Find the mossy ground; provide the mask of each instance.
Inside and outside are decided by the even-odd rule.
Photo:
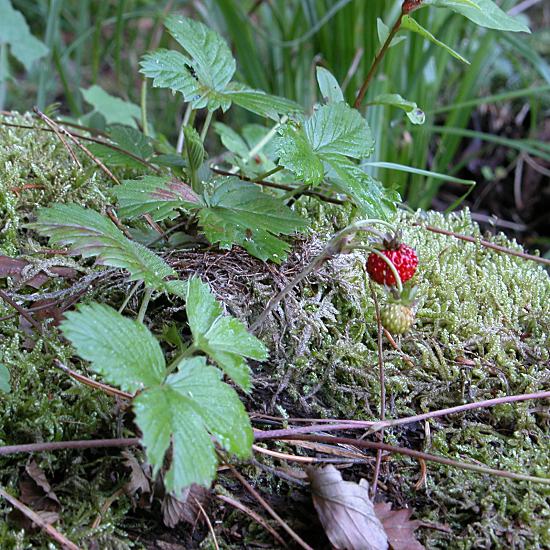
[[[448,217],[436,213],[402,214],[400,220],[405,240],[417,249],[421,263],[415,279],[420,288],[415,329],[398,341],[400,351],[385,343],[384,358],[388,417],[399,417],[504,395],[536,391],[550,387],[550,282],[546,271],[534,263],[429,232],[414,223],[425,223],[479,237],[479,230],[466,212]],[[270,361],[255,371],[256,389],[249,403],[251,409],[292,416],[377,419],[380,402],[373,300],[363,271],[364,255],[358,252],[338,257],[296,290],[275,313],[262,335],[272,350]],[[412,506],[420,519],[450,526],[450,533],[422,528],[421,537],[428,548],[543,548],[550,545],[550,491],[543,486],[480,475],[429,463],[425,487],[414,489],[421,471],[416,460],[394,457],[383,465],[381,495],[401,506]],[[13,392],[0,397],[0,444],[126,436],[126,417],[111,398],[78,384],[51,365],[54,356],[68,362],[72,352],[51,326],[44,337],[29,345],[16,317],[0,322],[0,359],[11,371]],[[16,256],[33,252],[40,247],[23,227],[37,206],[57,201],[76,202],[101,210],[108,202],[109,180],[90,162],[83,158],[84,169],[75,167],[61,143],[49,133],[0,126],[0,253]],[[429,421],[429,429],[419,424],[386,432],[386,441],[457,459],[545,477],[550,469],[548,411],[544,403],[524,402]],[[138,532],[147,532],[152,519],[132,510],[126,497],[117,498],[106,511],[99,528],[90,528],[105,501],[128,480],[120,450],[43,452],[37,459],[63,506],[59,527],[68,537],[84,546],[94,538],[102,548],[126,547]],[[223,272],[209,279],[219,297],[227,293],[227,306],[244,317],[256,315],[281,280],[255,279],[242,274],[237,286],[229,290]],[[20,529],[9,520],[0,522],[0,548],[48,547],[47,538]],[[322,207],[316,210],[317,226],[308,239],[308,255],[319,249],[335,225],[343,225],[345,212]],[[15,494],[28,457],[18,455],[0,459],[0,483]],[[268,490],[278,504],[290,499],[295,487],[249,466],[245,473],[257,476],[258,488]],[[371,478],[371,465],[347,470],[347,479]],[[101,290],[101,298],[117,302],[121,287]],[[500,235],[491,239],[510,247],[518,247]],[[307,497],[297,500],[314,517]],[[39,186],[15,193],[13,189],[29,183]],[[0,318],[13,312],[0,302]],[[5,520],[8,507],[1,501],[0,513]],[[222,517],[227,524],[235,519],[231,513]],[[32,119],[17,117],[17,121],[32,124]],[[251,525],[250,537],[261,536]],[[156,320],[154,304],[149,321]]]

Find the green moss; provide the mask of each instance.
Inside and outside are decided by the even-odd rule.
[[[448,217],[435,213],[400,216],[399,223],[407,240],[419,252],[420,266],[415,279],[420,288],[415,328],[399,340],[400,351],[385,344],[384,358],[388,417],[398,417],[504,395],[532,392],[549,387],[550,284],[547,272],[534,263],[430,232],[413,223],[421,222],[480,237],[478,227],[465,212]],[[263,333],[273,350],[269,364],[262,366],[259,375],[278,396],[274,404],[275,414],[368,419],[377,419],[380,405],[374,307],[363,269],[365,255],[357,252],[334,259],[291,297]],[[542,548],[550,544],[548,490],[538,485],[484,476],[429,463],[427,485],[418,491],[414,487],[419,476],[418,462],[395,456],[381,474],[390,498],[397,496],[416,510],[416,516],[436,523],[448,523],[453,533],[422,529],[422,536],[428,548]],[[69,362],[73,351],[59,339],[55,328],[46,328],[44,339],[30,345],[16,318],[0,322],[0,360],[11,370],[13,393],[0,396],[0,444],[121,436],[122,414],[110,398],[76,383],[51,365],[54,357]],[[49,133],[0,126],[0,219],[6,220],[0,231],[0,254],[18,255],[36,246],[23,227],[38,205],[73,201],[101,210],[106,204],[110,181],[83,156],[83,170],[76,167],[57,138]],[[430,436],[427,440],[424,424],[386,431],[386,441],[461,460],[479,462],[495,467],[547,477],[549,469],[547,412],[540,404],[530,402],[496,407],[430,421]],[[40,454],[39,462],[63,504],[61,530],[84,547],[88,539],[100,539],[102,548],[124,548],[129,545],[124,531],[131,528],[126,498],[115,499],[97,529],[89,528],[107,498],[126,480],[119,451],[91,450]],[[306,207],[314,219],[309,237],[311,250],[320,250],[333,228],[345,225],[351,211],[319,205]],[[46,547],[48,541],[43,535],[24,532],[5,522],[0,524],[0,548]],[[265,278],[249,293],[257,302],[237,303],[242,290],[225,290],[236,311],[255,316],[274,289]],[[0,459],[0,483],[16,494],[27,457],[13,456]],[[276,479],[267,489],[288,499],[288,486]],[[120,289],[105,290],[98,299],[117,300]],[[507,246],[520,248],[500,235],[491,240]],[[32,124],[31,117],[9,117],[10,122]],[[29,183],[41,187],[21,190],[19,197],[12,189]],[[0,318],[12,312],[0,302]],[[264,488],[268,474],[262,474],[260,486]],[[379,299],[384,300],[383,290],[377,287]],[[8,508],[0,502],[0,515]],[[223,297],[224,287],[214,289]]]

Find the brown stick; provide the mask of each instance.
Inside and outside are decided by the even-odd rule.
[[[550,399],[550,391],[544,391],[535,393],[508,396],[461,405],[450,408],[439,410],[394,420],[387,420],[383,422],[350,420],[346,421],[340,421],[321,419],[323,421],[314,425],[285,429],[267,431],[257,430],[254,431],[255,440],[262,440],[283,438],[288,435],[308,434],[321,431],[326,432],[330,431],[370,429],[371,432],[392,426],[408,424],[430,418],[433,418],[480,408],[486,408],[502,404],[537,399]]]
[[[132,400],[134,396],[131,394],[108,385],[91,379],[71,369],[62,363],[60,360],[54,359],[54,365],[65,372],[74,379],[89,387],[100,390],[109,395],[119,397],[125,400]]]
[[[139,438],[120,438],[118,439],[80,440],[55,442],[38,443],[17,445],[5,446],[0,447],[0,456],[2,456],[19,453],[46,452],[67,449],[109,448],[134,446],[140,444]]]
[[[418,226],[435,233],[454,237],[458,239],[476,244],[479,244],[483,246],[503,253],[530,260],[546,265],[550,265],[550,259],[514,250],[508,248],[491,242],[466,235],[455,233],[455,232],[419,223],[414,223],[413,225]]]
[[[287,548],[287,545],[280,535],[265,521],[263,517],[258,514],[253,510],[243,504],[239,501],[233,498],[219,494],[221,495],[216,495],[218,499],[230,505],[248,515],[260,524],[276,539],[278,543]]]
[[[58,131],[62,133],[67,137],[80,149],[95,163],[96,163],[103,172],[116,184],[120,184],[120,181],[116,177],[102,161],[91,153],[87,147],[82,144],[70,133],[61,126],[57,125],[53,120],[49,119],[51,123],[57,127]],[[43,117],[47,117],[36,107],[32,108],[36,114],[45,121]]]
[[[43,334],[42,326],[35,320],[31,314],[13,300],[7,293],[0,289],[0,297],[7,303],[15,309],[23,317],[37,330],[39,334]]]
[[[376,55],[375,59],[356,98],[354,105],[355,109],[359,109],[366,93],[368,87],[381,61],[388,49],[393,39],[399,30],[404,14],[403,8],[397,20],[390,31],[382,47]]]
[[[239,179],[264,186],[287,191],[296,191],[297,188],[284,184],[262,180],[256,180],[245,176],[239,175]],[[329,203],[341,205],[346,203],[346,201],[330,197],[321,193],[309,190],[305,190],[300,193],[303,195],[312,196]],[[235,176],[236,174],[211,166],[211,170],[217,174],[229,176]]]
[[[17,499],[8,493],[0,486],[0,496],[9,502],[13,507],[17,509],[44,531],[54,540],[64,548],[71,550],[79,550],[79,547],[69,540],[51,525],[44,521],[40,516]]]
[[[313,550],[313,548],[306,543],[273,509],[265,500],[232,465],[227,464],[234,475],[241,483],[244,487],[264,508],[299,545],[306,550]]]
[[[544,478],[495,469],[480,465],[462,462],[418,451],[412,449],[375,442],[350,438],[315,435],[298,435],[276,438],[287,440],[297,439],[329,443],[336,443],[379,450],[383,450],[394,453],[410,456],[417,459],[422,459],[450,466],[473,471],[480,473],[498,476],[516,480],[530,481],[550,485],[550,478]]]

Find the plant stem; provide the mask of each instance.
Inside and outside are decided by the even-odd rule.
[[[59,450],[70,449],[108,448],[134,446],[139,444],[139,438],[122,438],[118,439],[84,440],[50,442],[5,446],[0,447],[0,456],[3,456],[20,453],[46,452]]]
[[[279,122],[273,126],[273,127],[249,152],[247,156],[244,160],[245,164],[247,162],[256,155],[272,140],[280,126],[286,123],[289,117],[285,115],[281,118]],[[234,167],[230,172],[233,174],[237,173],[239,169],[238,167]],[[263,179],[262,177],[257,179]]]
[[[281,171],[284,169],[282,166],[276,166],[276,167],[262,174],[257,177],[258,180],[264,180],[271,176],[272,175]]]
[[[126,307],[128,303],[132,297],[139,288],[143,282],[144,281],[137,281],[130,291],[126,296],[123,302],[118,311],[118,313],[122,313]]]
[[[191,103],[188,103],[180,128],[176,149],[177,153],[180,154],[183,152],[184,140],[184,128],[188,123],[193,109],[192,108]]]
[[[152,295],[153,289],[148,286],[145,290],[140,307],[136,320],[141,323],[143,323],[146,311]]]
[[[179,354],[176,357],[169,365],[166,370],[167,375],[173,372],[180,362],[184,359],[193,355],[198,348],[194,345],[196,344],[191,344],[184,350]]]
[[[204,143],[206,136],[208,130],[212,119],[213,113],[213,111],[209,110],[208,110],[206,118],[201,131],[200,138],[202,143]]]
[[[377,347],[379,374],[380,394],[380,417],[381,421],[385,421],[386,390],[385,387],[385,378],[383,358],[383,330],[381,321],[379,304],[373,284],[364,266],[363,267],[375,306],[375,310],[377,325]],[[371,492],[373,499],[376,494],[378,481],[382,459],[382,449],[377,449],[376,460],[372,483],[371,484]],[[384,431],[380,429],[379,439],[383,444],[384,435]]]
[[[383,45],[376,55],[373,63],[358,94],[354,103],[354,108],[359,109],[364,98],[368,87],[380,63],[388,49],[393,39],[399,30],[401,25],[404,14],[403,10],[402,10],[397,20],[390,31]]]
[[[149,136],[147,114],[147,83],[146,79],[143,79],[141,86],[140,102],[141,114],[141,119],[142,131],[145,137]]]

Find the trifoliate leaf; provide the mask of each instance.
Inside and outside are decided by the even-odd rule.
[[[220,108],[225,112],[233,102],[254,113],[277,120],[279,115],[302,110],[295,102],[256,90],[250,89],[242,84],[231,81],[236,69],[236,63],[225,40],[217,33],[198,21],[179,16],[172,16],[166,19],[165,26],[180,45],[184,48],[186,55],[173,51],[162,49],[146,54],[141,61],[141,72],[148,77],[153,78],[154,87],[164,87],[176,92],[180,92],[194,109],[207,108],[212,111]]]
[[[518,18],[507,14],[496,4],[491,0],[470,0],[467,2],[464,0],[423,0],[421,7],[428,6],[447,8],[466,17],[478,25],[489,28],[499,30],[515,32],[530,32],[529,28]]]
[[[404,99],[400,94],[382,94],[377,96],[369,102],[369,104],[378,105],[386,105],[396,107],[402,109],[412,123],[422,125],[425,121],[425,112],[419,109],[417,103]]]
[[[321,92],[322,98],[325,103],[336,103],[344,101],[344,97],[342,91],[338,82],[332,73],[323,67],[318,66],[316,69],[316,75],[318,84]]]
[[[235,177],[217,180],[213,192],[205,199],[205,204],[199,212],[199,222],[208,240],[213,243],[218,243],[223,248],[229,249],[234,244],[240,245],[253,255],[263,260],[271,260],[279,264],[285,257],[290,245],[275,237],[282,234],[287,235],[305,227],[306,222],[276,198],[262,191],[260,187],[254,184],[241,181]]]
[[[178,275],[167,263],[147,248],[126,238],[114,223],[97,212],[77,205],[56,204],[51,207],[39,209],[37,222],[30,225],[43,235],[49,235],[51,244],[72,245],[72,254],[86,257],[97,257],[97,263],[125,269],[130,273],[129,280],[141,280],[154,289],[180,295],[185,291],[185,282],[176,280],[166,281],[167,277],[174,278]]]
[[[177,213],[177,208],[190,208],[197,207],[199,203],[199,198],[188,185],[180,181],[166,177],[150,176],[145,176],[138,180],[125,180],[122,185],[116,187],[113,191],[120,205],[119,214],[122,218],[133,219],[148,213],[156,221],[174,217]]]
[[[179,496],[184,488],[194,483],[209,487],[215,475],[217,462],[214,446],[209,433],[226,449],[240,457],[247,457],[250,452],[253,436],[248,416],[235,391],[220,380],[221,374],[218,369],[206,365],[204,357],[183,360],[178,366],[178,371],[168,377],[165,384],[144,391],[134,401],[134,410],[137,423],[143,433],[142,440],[148,460],[156,474],[163,464],[165,454],[172,443],[171,465],[163,480],[169,492]]]
[[[99,113],[104,117],[108,124],[121,124],[137,128],[136,119],[140,120],[141,112],[139,106],[109,94],[96,84],[87,89],[81,89],[82,94],[86,102],[92,105],[95,111]]]
[[[455,58],[464,63],[470,65],[469,61],[462,56],[446,44],[436,38],[433,34],[414,19],[406,14],[402,19],[401,28],[409,30],[420,35],[429,41],[442,48]]]
[[[129,168],[143,169],[144,163],[137,159],[147,160],[153,155],[153,149],[147,137],[137,130],[128,126],[120,125],[114,125],[109,128],[108,136],[115,146],[129,153],[133,156],[124,153],[124,152],[105,145],[94,143],[88,146],[89,150],[110,166],[121,166]]]
[[[29,27],[22,13],[14,9],[10,0],[0,0],[0,44],[6,44],[10,46],[11,54],[24,66],[26,70],[30,70],[34,62],[43,57],[48,53],[48,49],[46,45],[31,34]]]
[[[206,353],[242,388],[246,390],[250,390],[250,371],[244,358],[250,358],[260,361],[267,359],[267,350],[261,341],[247,331],[246,327],[237,319],[229,316],[223,316],[221,306],[215,299],[207,285],[201,282],[198,278],[194,277],[188,281],[188,288],[186,300],[186,310],[189,324],[193,337],[194,346]]]
[[[102,375],[107,382],[119,386],[125,391],[133,393],[144,388],[160,384],[165,376],[165,360],[159,343],[142,323],[126,318],[112,308],[98,303],[79,306],[77,311],[65,313],[65,319],[61,324],[61,329],[65,337],[70,340],[81,357],[91,362],[93,370]]]
[[[0,392],[9,393],[11,392],[10,378],[10,374],[8,369],[4,365],[0,363]]]
[[[327,167],[327,177],[333,186],[350,197],[360,210],[363,216],[368,217],[390,218],[396,211],[395,201],[399,200],[399,196],[388,190],[379,182],[366,173],[361,167],[348,159],[339,155],[325,155],[324,159]]]

